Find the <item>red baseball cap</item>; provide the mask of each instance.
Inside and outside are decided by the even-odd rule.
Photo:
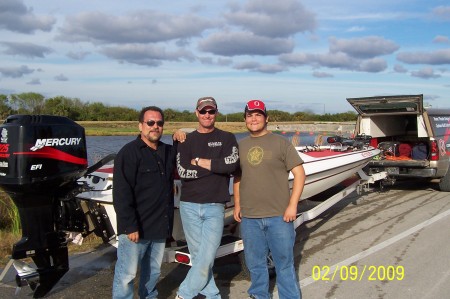
[[[246,105],[245,109],[245,113],[250,112],[257,110],[262,112],[265,115],[267,115],[266,108],[265,104],[260,100],[250,100]]]

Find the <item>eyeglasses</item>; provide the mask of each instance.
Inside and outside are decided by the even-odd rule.
[[[146,122],[145,122],[149,127],[153,127],[156,123],[158,127],[163,127],[164,125],[164,121],[160,120],[158,121],[150,120]]]
[[[209,110],[202,109],[202,110],[197,111],[202,115],[203,115],[207,113],[211,115],[215,115],[217,111],[218,110],[213,109]]]

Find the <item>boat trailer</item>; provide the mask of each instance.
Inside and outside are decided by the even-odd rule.
[[[299,212],[294,223],[295,230],[296,229],[305,222],[310,221],[316,218],[336,204],[341,201],[354,192],[360,195],[371,190],[370,185],[383,180],[387,178],[387,172],[382,172],[376,173],[368,176],[363,170],[360,170],[355,173],[353,181],[350,185],[341,190],[314,207],[306,211]],[[242,240],[239,236],[235,227],[238,223],[234,223],[234,227],[230,228],[230,233],[224,235],[220,246],[217,251],[216,258],[218,258],[232,254],[236,254],[244,250],[244,245]],[[166,251],[164,261],[170,263],[175,262],[188,265],[192,265],[190,255],[186,245],[177,249],[167,248]],[[299,207],[300,205],[301,201],[299,201]]]

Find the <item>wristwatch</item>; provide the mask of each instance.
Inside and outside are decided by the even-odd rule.
[[[197,157],[193,160],[195,160],[195,163],[198,167],[198,163],[200,159],[201,158]]]

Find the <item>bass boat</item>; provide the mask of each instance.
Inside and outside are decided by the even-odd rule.
[[[18,209],[22,230],[22,239],[13,245],[12,256],[13,264],[17,272],[16,279],[17,286],[28,285],[32,288],[34,297],[38,298],[46,295],[69,269],[68,242],[77,241],[92,233],[101,237],[104,242],[117,247],[116,220],[112,197],[113,181],[114,155],[109,155],[88,168],[86,143],[84,130],[81,126],[65,117],[42,115],[14,115],[8,117],[0,129],[1,134],[0,145],[0,187],[7,192]],[[344,140],[340,137],[328,138],[328,145],[318,146],[301,146],[295,147],[303,160],[306,174],[306,181],[303,193],[299,201],[307,199],[343,181],[358,172],[381,151],[369,146],[370,136],[360,136],[352,140]],[[182,186],[180,180],[174,180],[174,220],[172,237],[166,249],[165,261],[190,264],[189,255],[179,248],[185,245],[182,227],[178,209]],[[226,205],[225,224],[224,231],[236,232],[237,223],[233,220],[233,211],[232,176],[230,182],[230,202]],[[242,241],[234,234],[234,240],[219,248],[217,257],[243,250]],[[34,265],[25,264],[22,259],[31,258]],[[290,174],[289,181],[294,178]]]

